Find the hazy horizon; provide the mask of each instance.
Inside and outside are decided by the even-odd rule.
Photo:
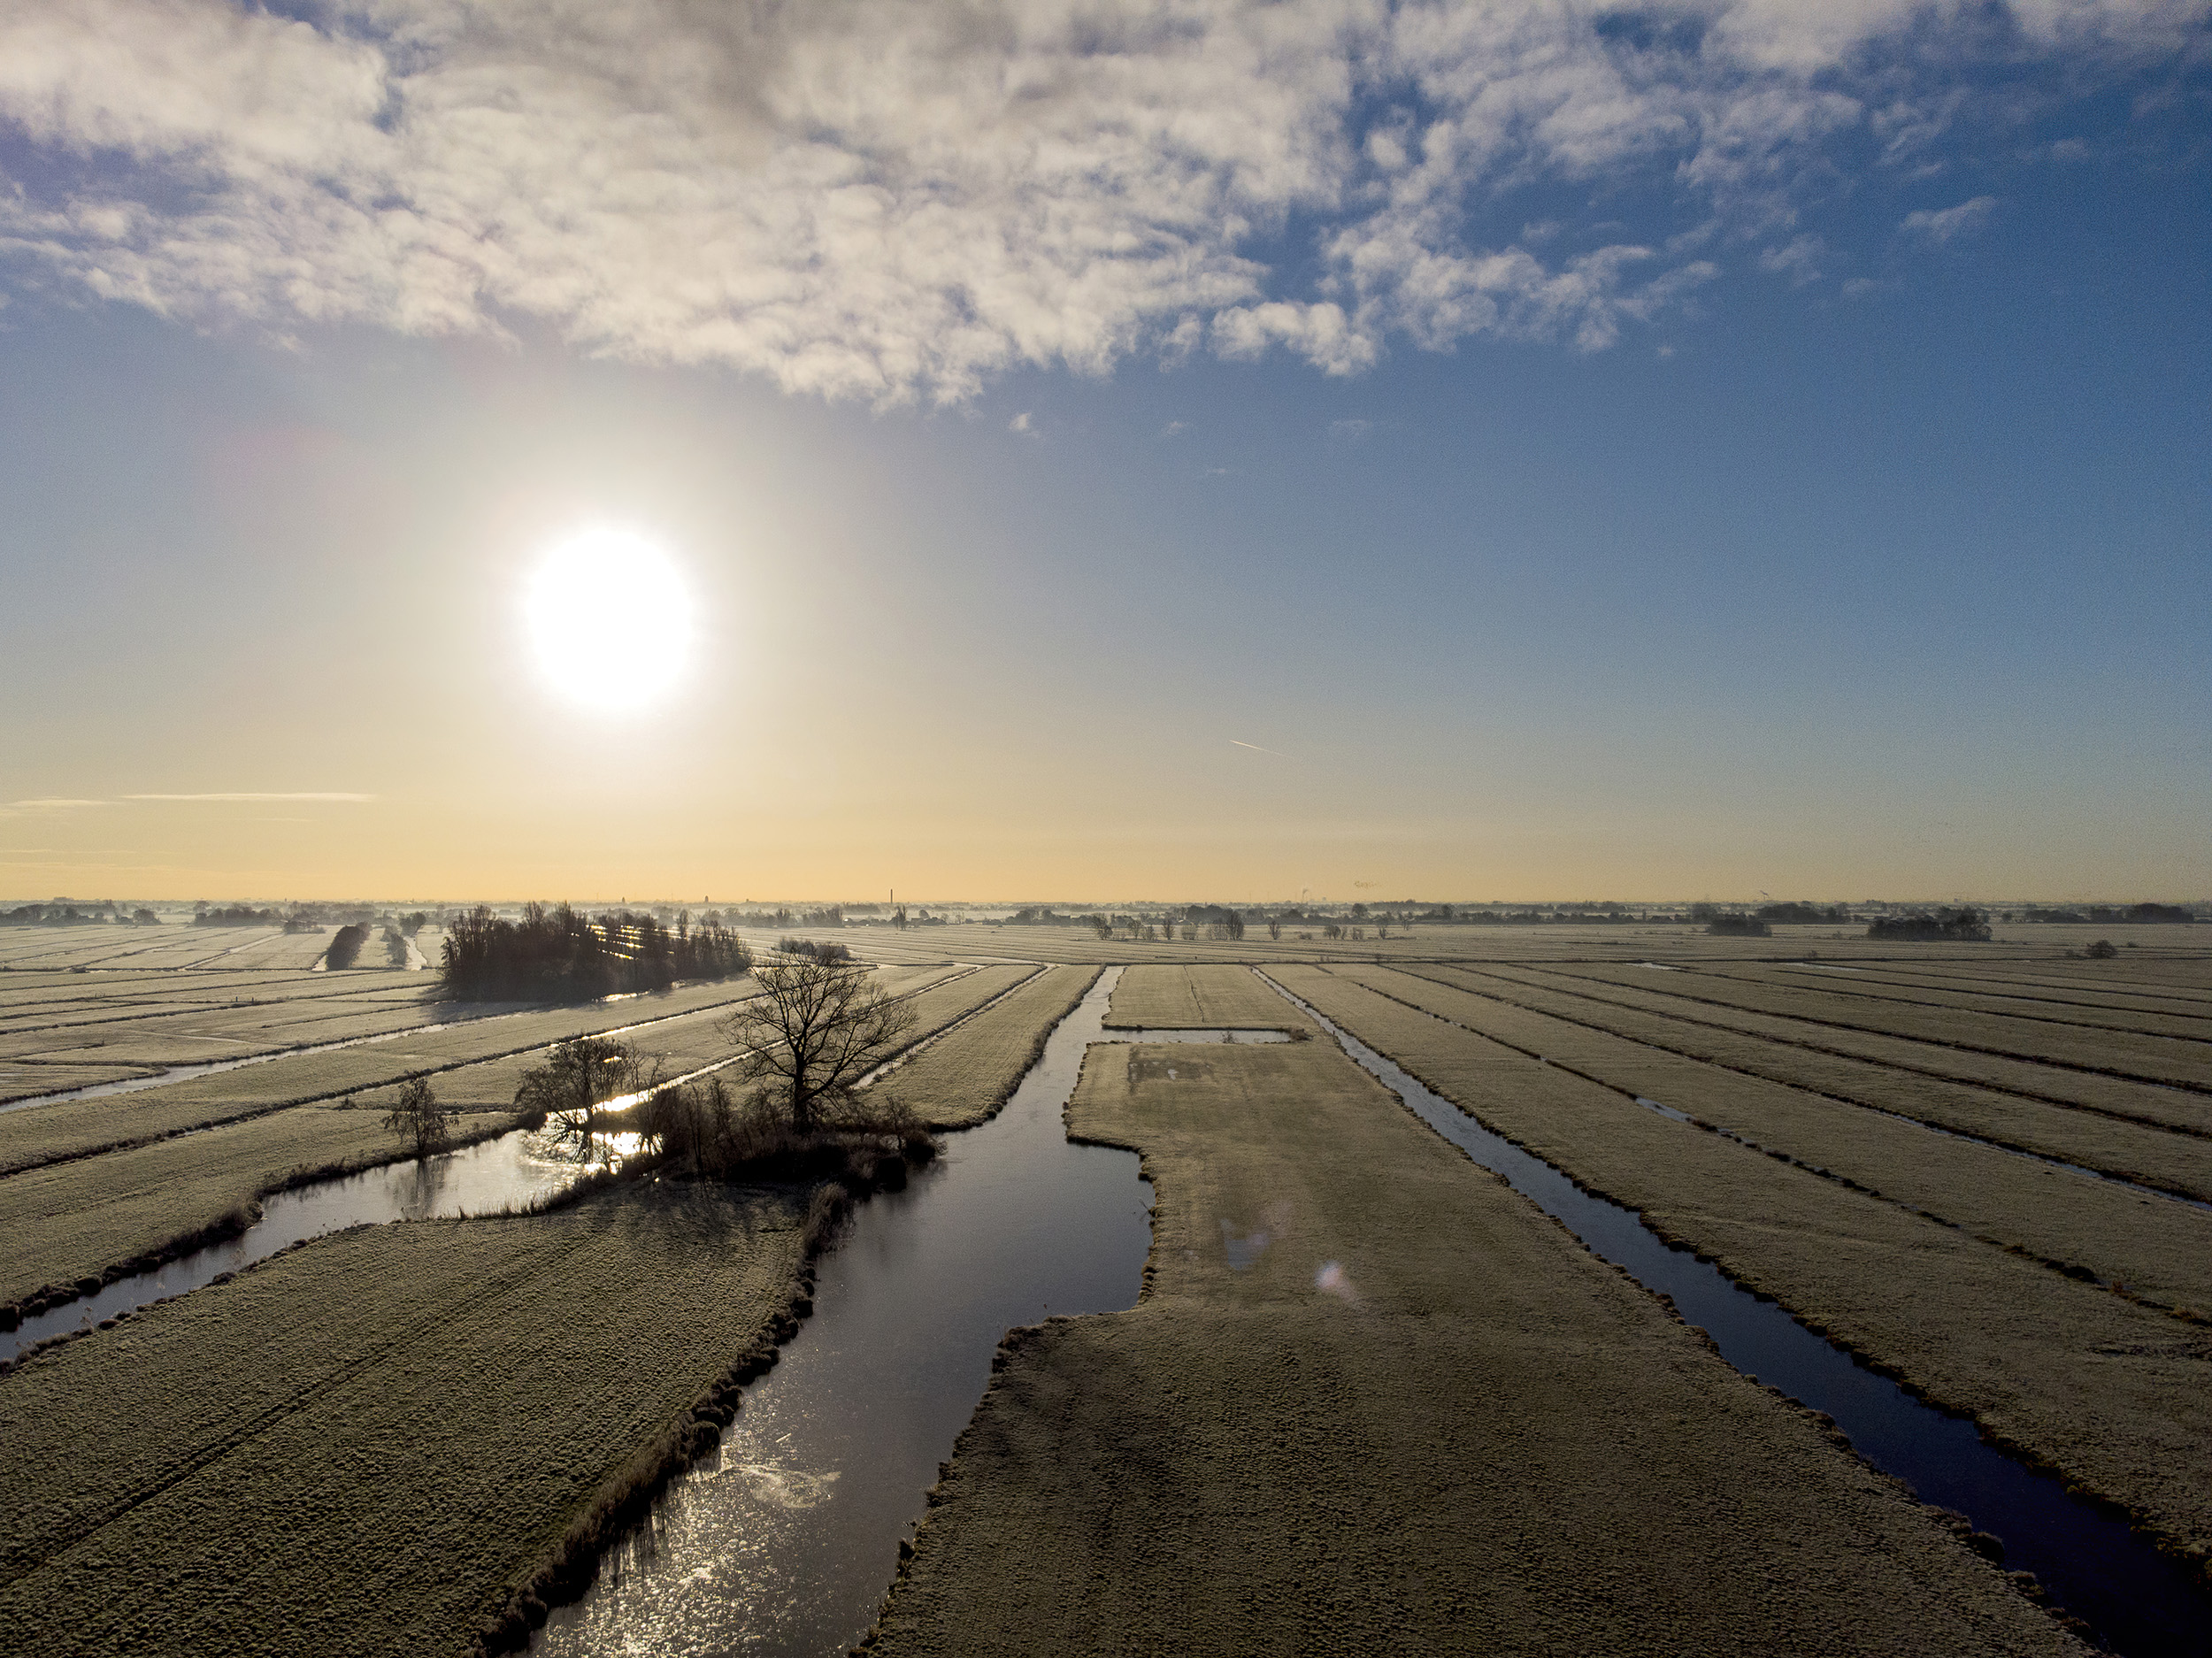
[[[1985,908],[2113,908],[2152,902],[2184,907],[2212,907],[2212,898],[2170,893],[2162,894],[2081,893],[2026,895],[1962,893],[1857,896],[1809,893],[1782,894],[1707,893],[1662,897],[1488,897],[1301,894],[1272,897],[1214,894],[1102,897],[1034,896],[960,898],[925,895],[890,900],[817,894],[729,897],[623,894],[611,897],[546,894],[347,896],[239,893],[178,897],[155,894],[50,894],[39,897],[0,895],[0,911],[18,905],[96,905],[109,902],[179,910],[197,905],[460,910],[480,904],[503,910],[534,902],[590,909],[725,910],[833,907],[856,915],[904,910],[1008,910],[1041,908],[1088,911],[1114,908],[1151,910],[1210,905],[1260,910],[1428,907],[1587,910],[1617,908],[1624,910],[1677,910],[1701,903],[1741,909],[1790,902],[1850,908],[1924,908],[1965,905]]]

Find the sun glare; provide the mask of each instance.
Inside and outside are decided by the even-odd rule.
[[[641,709],[665,695],[689,655],[692,604],[674,563],[661,548],[624,530],[597,527],[578,534],[551,549],[532,579],[526,606],[532,643],[549,684],[565,697],[592,709],[612,711]]]

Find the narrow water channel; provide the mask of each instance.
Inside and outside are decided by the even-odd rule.
[[[818,1263],[814,1310],[767,1378],[749,1386],[717,1457],[678,1479],[637,1531],[603,1560],[599,1577],[579,1602],[556,1610],[530,1650],[550,1658],[605,1658],[611,1654],[826,1654],[844,1652],[871,1625],[931,1485],[987,1387],[991,1357],[1007,1329],[1058,1316],[1133,1307],[1150,1242],[1150,1193],[1134,1153],[1068,1143],[1062,1115],[1089,1044],[1104,1040],[1222,1039],[1222,1033],[1102,1032],[1118,969],[1109,969],[1058,1028],[1006,1106],[985,1125],[946,1136],[946,1153],[901,1192],[878,1194],[856,1210],[849,1232]]]
[[[196,1289],[297,1242],[357,1224],[478,1214],[521,1206],[574,1182],[583,1171],[573,1158],[556,1155],[549,1137],[534,1131],[517,1130],[456,1152],[396,1163],[264,1198],[262,1218],[236,1238],[219,1242],[23,1321],[18,1330],[0,1334],[0,1360],[12,1360],[36,1342],[96,1324],[115,1315]]]
[[[2057,1478],[2033,1471],[1982,1440],[1974,1425],[1923,1403],[1795,1321],[1783,1306],[1760,1301],[1708,1263],[1663,1242],[1633,1210],[1581,1190],[1561,1171],[1485,1127],[1269,978],[1266,982],[1319,1023],[1354,1060],[1384,1083],[1430,1126],[1560,1222],[1599,1256],[1623,1268],[1643,1286],[1671,1297],[1686,1321],[1704,1330],[1734,1369],[1830,1416],[1868,1463],[1905,1482],[1924,1501],[1958,1512],[2003,1544],[2007,1570],[2032,1571],[2059,1606],[2090,1624],[2106,1647],[2128,1658],[2202,1658],[2212,1652],[2212,1600],[2181,1567],[2128,1526],[2070,1495]]]

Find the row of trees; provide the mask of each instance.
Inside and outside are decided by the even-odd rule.
[[[126,915],[111,900],[81,906],[73,901],[58,899],[50,903],[30,903],[0,911],[0,925],[60,926],[121,923],[140,925],[158,925],[158,917],[152,910],[141,907]]]
[[[2080,909],[2028,909],[2021,912],[2019,919],[2033,922],[2108,925],[2115,923],[2153,924],[2175,924],[2193,922],[2199,917],[2187,906],[2149,902],[2127,906],[2086,906]]]
[[[367,925],[357,923],[342,926],[338,930],[326,953],[324,960],[326,967],[333,970],[344,970],[355,965],[368,938]]]
[[[1955,910],[1878,917],[1870,922],[1865,935],[1868,939],[1894,941],[1987,941],[1993,935],[1985,914],[1970,907]]]
[[[287,913],[277,908],[257,909],[248,903],[201,909],[196,911],[193,925],[201,926],[219,927],[282,925],[289,919]]]
[[[566,904],[552,907],[532,903],[515,922],[498,917],[483,905],[454,920],[442,944],[442,968],[446,994],[455,999],[581,1001],[613,994],[662,989],[680,979],[720,979],[741,974],[750,967],[750,956],[736,931],[722,926],[692,927],[685,917],[673,931],[650,915],[622,910],[589,917]]]

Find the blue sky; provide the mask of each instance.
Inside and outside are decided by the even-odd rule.
[[[1463,9],[1194,6],[1047,13],[978,40],[861,4],[830,39],[690,39],[678,7],[616,6],[592,50],[537,8],[456,9],[169,7],[170,50],[144,44],[157,19],[115,0],[17,26],[0,94],[0,892],[173,896],[388,894],[1258,897],[1381,887],[1432,897],[2203,895],[2212,892],[2212,696],[2208,696],[2208,31],[2203,7],[1505,7],[1471,31]],[[520,595],[547,546],[587,523],[627,524],[664,544],[695,595],[692,658],[666,702],[616,717],[548,695],[519,633]],[[759,73],[694,76],[688,49]]]

